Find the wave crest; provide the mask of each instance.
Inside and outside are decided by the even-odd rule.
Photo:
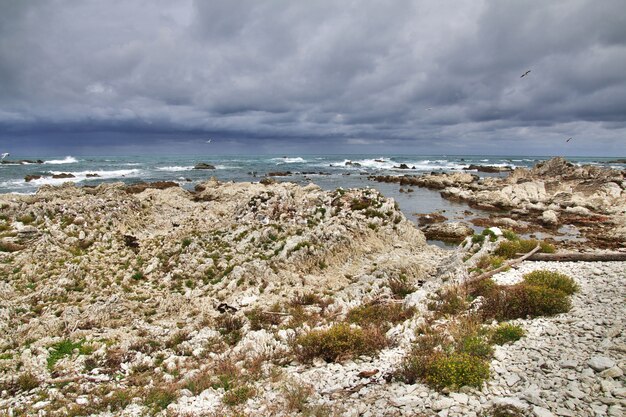
[[[44,161],[44,164],[67,164],[80,162],[77,159],[71,156],[67,156],[63,159],[59,160],[52,160]]]

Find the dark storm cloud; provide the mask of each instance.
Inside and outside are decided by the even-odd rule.
[[[552,2],[538,1],[314,1],[186,1],[148,0],[24,1],[0,0],[0,144],[4,149],[29,136],[27,143],[54,146],[98,146],[105,138],[122,143],[169,143],[201,141],[206,135],[249,145],[254,149],[281,152],[287,142],[295,149],[320,149],[311,142],[324,143],[324,150],[410,149],[425,152],[494,152],[501,147],[505,151],[551,153],[559,151],[564,137],[577,136],[570,153],[625,153],[626,147],[626,19],[621,0]]]

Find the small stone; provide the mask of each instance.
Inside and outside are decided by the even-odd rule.
[[[468,395],[461,393],[451,393],[450,396],[456,403],[465,405],[466,404],[468,403],[469,399]]]
[[[533,415],[536,417],[556,417],[553,413],[546,409],[541,407],[535,406],[533,408]]]
[[[569,385],[568,385],[566,393],[569,397],[575,398],[577,399],[581,399],[585,397],[585,393],[581,391],[577,385],[577,384],[573,383]]]
[[[606,370],[615,366],[615,362],[611,359],[606,357],[600,356],[596,356],[589,359],[588,365],[597,372],[600,372]]]
[[[613,367],[605,370],[600,373],[599,375],[604,378],[618,378],[623,377],[624,373],[619,366],[615,366]]]
[[[612,392],[612,393],[615,397],[622,398],[626,398],[626,388],[622,387],[618,387],[620,388],[615,388]]]
[[[574,360],[564,360],[560,362],[560,367],[563,369],[575,369],[577,366],[577,362]]]
[[[506,380],[506,383],[509,387],[514,385],[518,383],[521,379],[518,374],[510,374],[510,375],[506,377],[505,382]]]
[[[451,407],[455,404],[454,400],[450,398],[443,398],[441,399],[436,401],[432,403],[431,407],[434,411],[438,411],[450,408]]]
[[[623,417],[623,410],[621,405],[617,404],[610,406],[608,410],[608,415],[612,417]]]
[[[79,396],[81,397],[76,398],[75,402],[79,405],[87,405],[89,402],[88,398],[84,396]]]
[[[556,415],[561,416],[570,417],[574,417],[575,415],[572,411],[566,408],[561,407],[556,409]]]
[[[79,240],[84,240],[86,237],[86,235],[84,231],[82,229],[79,233]]]

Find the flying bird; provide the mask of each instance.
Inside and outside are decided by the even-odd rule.
[[[428,111],[432,110],[432,108],[430,107],[425,109]]]
[[[532,70],[528,70],[523,74],[522,74],[520,78],[522,78],[529,74],[531,71]]]
[[[205,142],[207,143],[211,143],[212,139],[209,139]]]
[[[567,139],[566,142],[568,142],[573,138],[571,137]]]

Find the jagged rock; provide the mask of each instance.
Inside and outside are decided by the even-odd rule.
[[[207,163],[199,163],[195,165],[193,169],[198,170],[212,170],[216,169],[215,166],[212,165]]]
[[[74,175],[70,173],[59,173],[61,174],[56,174],[52,175],[52,178],[57,179],[62,179],[75,178],[75,175]]]

